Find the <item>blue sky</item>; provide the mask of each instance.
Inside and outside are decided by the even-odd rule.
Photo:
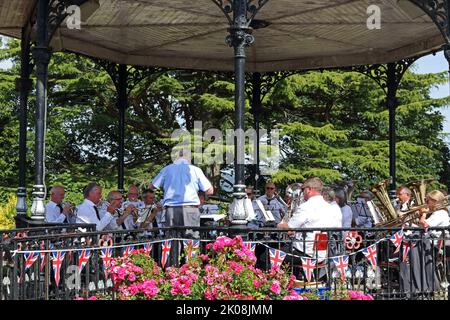
[[[443,52],[440,52],[435,55],[437,56],[429,55],[422,58],[417,61],[414,67],[414,72],[419,73],[435,73],[444,71],[448,71],[449,66],[444,56]],[[434,98],[439,98],[448,96],[450,93],[450,86],[448,82],[432,90],[431,95]],[[450,133],[450,107],[446,107],[440,111],[446,116],[446,120],[444,124],[444,132]]]

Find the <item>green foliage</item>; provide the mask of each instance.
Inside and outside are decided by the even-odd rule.
[[[276,183],[284,184],[303,180],[311,176],[320,176],[327,184],[339,180],[356,180],[360,189],[388,177],[388,140],[389,124],[384,93],[374,81],[359,73],[334,72],[307,72],[295,75],[278,82],[264,97],[260,118],[262,128],[269,129],[278,128],[282,130],[282,156],[280,169],[272,178]],[[63,184],[66,188],[68,201],[79,203],[82,199],[81,190],[88,182],[97,181],[104,185],[104,194],[115,188],[117,179],[118,117],[116,89],[109,75],[94,60],[72,54],[57,53],[52,56],[49,68],[46,149],[46,185]],[[193,134],[195,121],[202,121],[203,132],[213,127],[222,131],[234,128],[234,82],[231,74],[194,71],[161,71],[155,70],[129,88],[129,106],[126,111],[125,167],[125,185],[136,184],[144,188],[162,167],[171,162],[170,152],[174,142],[170,135],[175,129],[184,129]],[[396,117],[397,149],[397,172],[398,184],[424,177],[433,177],[450,186],[450,152],[441,134],[444,118],[439,109],[449,104],[449,98],[435,99],[430,98],[430,90],[446,81],[446,73],[418,75],[407,71],[398,91],[399,104]],[[2,39],[0,61],[11,58],[12,68],[0,71],[0,201],[4,204],[15,191],[18,169],[18,94],[15,90],[15,78],[20,74],[19,41]],[[35,98],[32,90],[28,103],[27,189],[30,193],[34,175],[34,112]],[[217,188],[222,164],[206,164],[202,167]],[[246,127],[250,128],[254,122],[246,101]],[[212,150],[216,141],[203,141],[202,148]]]
[[[3,203],[0,207],[0,229],[10,229],[14,228],[15,224],[15,222],[14,218],[16,214],[16,209],[15,209],[17,198],[13,195],[11,195],[6,203]]]

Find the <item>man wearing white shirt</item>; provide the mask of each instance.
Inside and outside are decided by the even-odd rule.
[[[136,208],[139,209],[144,208],[144,202],[140,200],[139,199],[139,190],[137,186],[133,185],[129,187],[127,195],[127,200],[123,202],[122,208],[125,209],[130,205],[132,205]]]
[[[332,206],[324,200],[322,195],[323,185],[322,181],[317,176],[306,180],[302,187],[304,198],[307,202],[302,203],[294,213],[288,223],[282,223],[278,224],[278,228],[318,228],[316,229],[332,227],[333,222],[330,218],[334,213]],[[322,260],[326,257],[326,250],[315,250],[314,244],[315,236],[319,231],[305,233],[307,234],[304,240],[301,232],[294,233],[297,240],[294,242],[292,250],[294,255],[301,256],[306,256],[304,255]],[[294,265],[301,265],[301,259],[294,257],[293,262]],[[290,252],[291,248],[285,248],[284,252]],[[289,256],[289,262],[292,262]]]
[[[346,200],[346,196],[344,190],[337,190],[335,193],[335,199],[340,208],[342,216],[342,228],[346,228],[347,229],[351,228],[352,224],[353,217],[353,213],[350,207],[347,203]]]
[[[102,209],[102,215],[97,205],[99,204],[102,197],[102,190],[101,186],[96,183],[89,183],[85,188],[83,193],[85,198],[83,202],[77,207],[77,223],[92,224],[96,224],[96,231],[103,231],[110,223],[114,219],[113,214],[115,210],[121,206],[115,207],[114,205],[110,205],[104,212]]]
[[[67,218],[70,212],[71,208],[71,204],[65,204],[63,208],[62,203],[65,196],[65,192],[64,187],[60,186],[52,186],[50,193],[50,200],[47,204],[45,208],[46,216],[46,222],[53,223],[68,223]]]
[[[330,218],[331,219],[330,223],[330,227],[335,228],[342,228],[342,214],[341,210],[339,206],[335,200],[335,192],[332,188],[328,187],[323,189],[322,193],[324,200],[328,202],[331,206],[333,210],[333,212]]]

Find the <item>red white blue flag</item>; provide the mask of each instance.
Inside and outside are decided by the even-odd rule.
[[[345,279],[345,273],[348,269],[349,257],[345,255],[341,255],[343,256],[333,257],[332,259],[338,271],[341,274],[341,278],[343,282]]]
[[[39,257],[39,253],[37,252],[29,252],[24,254],[25,260],[25,270],[31,267],[38,258]]]
[[[255,242],[243,242],[245,248],[248,250],[252,251],[253,253],[255,252],[256,244]]]
[[[133,245],[129,245],[124,248],[123,257],[126,258],[131,254],[134,249],[134,246]]]
[[[45,264],[45,260],[46,254],[45,252],[41,252],[40,255],[41,262],[40,265],[40,270],[41,272],[44,268]],[[43,240],[40,245],[40,249],[43,250],[45,250],[45,246]]]
[[[301,257],[302,263],[302,267],[304,271],[306,278],[308,282],[311,282],[312,277],[314,273],[314,269],[315,269],[317,264],[317,260],[315,259],[310,258],[306,257]]]
[[[170,254],[171,246],[171,240],[166,240],[163,242],[162,251],[161,264],[163,268],[164,268],[168,260]]]
[[[366,248],[362,251],[365,256],[366,257],[373,268],[374,269],[376,269],[377,263],[377,248],[376,244],[374,244]]]
[[[112,255],[113,249],[111,248],[105,247],[101,249],[100,256],[103,262],[105,278],[105,280],[108,276],[108,270],[107,270],[112,259]]]
[[[397,249],[393,252],[395,253],[398,253],[401,247],[401,246],[403,239],[404,236],[403,229],[401,229],[390,237],[390,241],[393,243],[396,248]]]
[[[153,248],[153,244],[151,243],[145,243],[143,246],[144,251],[146,255],[150,255],[151,252]]]
[[[406,262],[408,258],[408,256],[410,249],[414,248],[415,244],[410,241],[406,241],[404,242],[403,243],[402,260],[404,262]]]
[[[286,256],[286,255],[287,254],[282,251],[272,248],[270,248],[269,251],[271,266],[272,268],[276,268],[280,267]]]
[[[85,266],[88,262],[90,258],[91,252],[91,250],[89,249],[84,249],[82,250],[78,250],[78,268],[79,274],[81,273]]]
[[[52,253],[51,251],[52,259],[52,263],[54,274],[56,285],[59,285],[60,277],[60,272],[61,268],[66,252],[62,251],[53,251]]]
[[[199,249],[200,241],[198,240],[183,240],[183,244],[186,252],[186,261],[189,261],[190,258],[197,255]]]

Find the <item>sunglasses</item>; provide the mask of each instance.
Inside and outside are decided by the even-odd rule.
[[[273,190],[276,188],[272,187],[266,187],[266,190]]]

